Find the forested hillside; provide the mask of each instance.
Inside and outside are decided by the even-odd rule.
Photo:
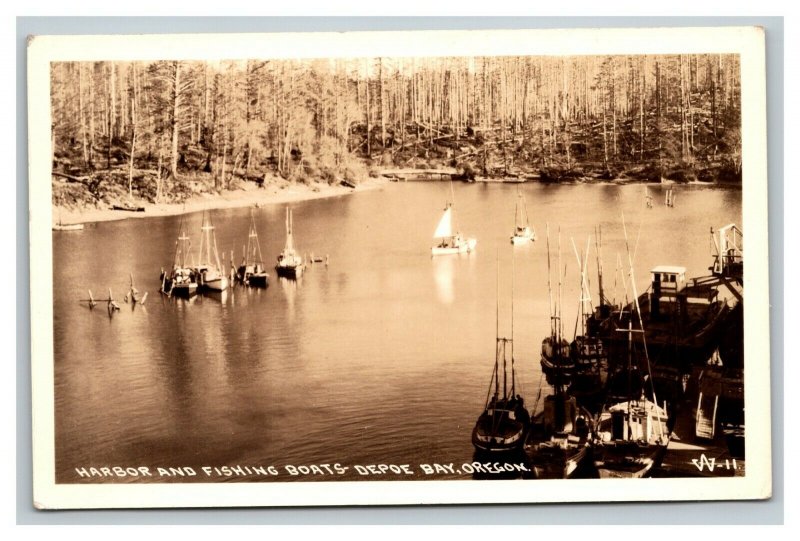
[[[672,56],[616,56],[366,59],[115,62],[53,63],[51,73],[52,137],[56,204],[103,203],[128,197],[150,202],[180,200],[195,192],[228,190],[247,182],[356,182],[385,168],[455,168],[461,178],[514,176],[549,181],[572,179],[694,180],[736,182],[741,181],[740,80],[738,55],[676,55]]]

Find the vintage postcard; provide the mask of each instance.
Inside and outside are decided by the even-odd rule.
[[[771,496],[765,58],[763,29],[732,28],[394,32],[219,35],[31,36],[28,53],[34,500],[38,508],[269,506],[758,499]]]

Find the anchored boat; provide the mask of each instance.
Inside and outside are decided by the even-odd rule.
[[[507,452],[520,449],[524,443],[530,424],[530,416],[524,405],[524,399],[516,391],[516,382],[513,347],[513,284],[512,287],[512,323],[511,338],[499,337],[499,294],[498,298],[496,344],[495,361],[484,410],[478,419],[472,433],[472,443],[478,452]],[[509,367],[507,361],[507,354],[510,354],[511,385],[509,390],[508,379]],[[500,373],[501,365],[503,370],[502,379],[502,395],[501,392]]]
[[[616,374],[626,381],[624,395],[620,397],[612,393],[599,417],[594,443],[594,464],[601,478],[638,478],[647,476],[659,465],[665,453],[669,440],[668,418],[666,404],[662,407],[658,405],[651,372],[642,317],[638,301],[633,302],[634,313],[627,318],[627,362],[625,368]],[[636,300],[635,282],[631,257],[628,251],[630,281]],[[641,336],[641,347],[634,361],[634,334]],[[633,328],[634,318],[638,324],[638,329]],[[642,383],[634,385],[634,381]]]
[[[251,221],[245,255],[242,265],[237,270],[236,277],[242,284],[259,287],[268,287],[269,275],[265,270],[253,213],[251,209]]]
[[[204,220],[201,229],[202,232],[199,258],[200,262],[195,270],[199,286],[201,290],[217,292],[225,291],[229,284],[228,279],[222,271],[222,267],[219,259],[214,230],[215,229],[209,218],[207,222],[204,214]]]
[[[515,230],[511,237],[511,243],[515,245],[524,244],[535,241],[536,237],[535,232],[530,225],[524,195],[518,189],[518,199],[515,211]]]
[[[276,270],[278,276],[295,279],[301,275],[305,267],[302,256],[297,253],[293,245],[293,223],[291,210],[287,207],[286,212],[286,244],[278,259]]]
[[[181,218],[180,231],[176,243],[174,259],[172,268],[168,271],[161,270],[161,281],[162,283],[161,292],[169,296],[176,296],[185,298],[189,298],[197,293],[198,287],[197,278],[195,270],[188,265],[187,260],[191,246],[191,242],[183,228],[183,221]]]

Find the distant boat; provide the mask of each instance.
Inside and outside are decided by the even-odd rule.
[[[161,276],[162,285],[161,292],[170,296],[175,296],[188,298],[196,294],[198,289],[198,284],[196,280],[196,273],[187,263],[187,257],[191,247],[191,243],[183,228],[183,223],[181,219],[180,233],[176,241],[176,247],[172,269],[167,272],[162,269]]]
[[[524,195],[518,190],[518,199],[515,211],[515,230],[511,237],[511,243],[515,245],[536,241],[535,231],[530,227]]]
[[[503,338],[499,336],[499,323],[496,339],[496,351],[494,367],[484,410],[478,419],[472,433],[472,444],[478,452],[508,452],[520,449],[524,443],[530,426],[530,416],[524,404],[524,399],[516,391],[516,382],[513,346],[513,299],[512,302],[512,338]],[[511,381],[510,390],[508,386],[508,376],[507,349],[510,345],[510,369]],[[500,380],[501,358],[502,360],[502,395]],[[499,301],[498,303],[498,323],[499,321]]]
[[[59,223],[53,225],[52,230],[55,231],[78,231],[84,229],[84,224],[80,223],[74,224],[63,224]]]
[[[293,245],[293,223],[291,210],[287,206],[286,213],[286,245],[278,258],[278,262],[276,266],[276,271],[279,276],[290,278],[298,278],[302,273],[305,267],[302,256],[297,253]]]
[[[454,204],[452,199],[446,206],[439,222],[433,236],[434,239],[439,239],[439,243],[431,248],[431,252],[432,256],[465,253],[472,252],[475,248],[478,241],[474,238],[465,238],[453,226],[453,210]],[[452,193],[453,188],[451,182],[451,199],[453,198]]]
[[[220,292],[226,290],[229,284],[228,279],[222,271],[222,267],[219,259],[214,230],[215,229],[210,220],[206,221],[205,214],[201,229],[202,232],[199,259],[199,264],[195,269],[197,277],[197,281],[201,290]]]
[[[52,226],[52,231],[78,231],[84,229],[84,224],[80,223],[72,224],[63,224],[61,217],[61,207],[59,207],[59,218],[57,223]]]
[[[238,280],[242,283],[246,285],[261,287],[268,287],[269,276],[265,269],[259,243],[258,236],[255,225],[254,215],[251,210],[251,223],[248,235],[248,241],[243,263],[238,269],[236,275]]]

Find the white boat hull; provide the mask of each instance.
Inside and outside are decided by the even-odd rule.
[[[223,291],[227,289],[228,285],[228,279],[225,277],[220,277],[216,278],[213,278],[203,283],[203,288],[210,291]]]
[[[51,228],[55,231],[79,231],[84,229],[84,224],[56,224]]]
[[[440,255],[450,255],[464,253],[469,253],[474,251],[477,243],[477,239],[469,238],[453,246],[435,246],[431,248],[431,253],[433,256]]]
[[[526,244],[534,241],[534,238],[531,236],[517,236],[515,235],[511,237],[511,242],[512,244],[517,245]]]

